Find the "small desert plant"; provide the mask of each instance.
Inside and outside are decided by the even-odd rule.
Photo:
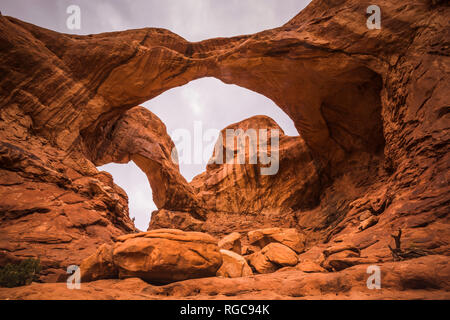
[[[38,259],[29,258],[21,261],[20,263],[14,264],[8,264],[0,269],[0,286],[9,288],[31,284],[32,281],[36,281],[38,279],[40,271],[41,271],[40,260]]]
[[[402,231],[400,228],[397,235],[393,234],[390,236],[394,239],[395,243],[395,248],[392,248],[389,244],[388,246],[390,250],[393,257],[394,261],[400,261],[419,257],[433,254],[433,252],[429,250],[417,248],[413,241],[409,248],[405,250],[401,248],[401,241]]]

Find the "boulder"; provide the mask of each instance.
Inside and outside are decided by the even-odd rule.
[[[232,251],[240,255],[242,254],[241,239],[241,234],[237,232],[234,232],[230,234],[221,239],[218,244],[219,248],[226,250]]]
[[[217,276],[227,277],[230,278],[243,277],[253,275],[253,273],[245,258],[238,254],[232,251],[221,249],[220,252],[222,255],[223,264],[217,272]]]
[[[261,250],[261,248],[256,246],[250,245],[243,245],[241,251],[241,255],[245,256],[248,255],[255,253]]]
[[[269,273],[274,272],[278,269],[282,267],[289,266],[294,266],[298,263],[298,259],[297,254],[293,250],[286,246],[282,244],[278,243],[270,243],[269,245],[265,246],[262,250],[251,255],[247,258],[249,263],[254,269],[257,273]]]
[[[120,278],[138,277],[148,282],[156,284],[161,284],[188,279],[215,276],[217,271],[222,264],[222,256],[217,245],[217,240],[210,235],[198,232],[186,232],[174,229],[160,229],[152,231],[122,236],[118,238],[114,248],[114,262],[118,269]]]
[[[84,260],[82,262],[80,266],[81,276],[82,281],[86,282],[98,280],[102,279],[106,279],[117,278],[118,272],[113,262],[113,246],[107,244],[103,244],[98,248],[96,252]]]
[[[230,297],[241,300],[254,299],[274,300],[279,299],[306,299],[375,300],[390,299],[427,300],[431,299],[450,300],[450,293],[448,283],[450,276],[450,257],[442,255],[431,255],[418,258],[396,262],[387,262],[379,264],[382,274],[382,290],[368,290],[367,285],[367,266],[361,265],[352,267],[336,273],[306,273],[293,270],[243,278],[235,278],[231,279],[218,277],[188,280],[161,286],[150,285],[137,278],[133,278],[122,280],[105,280],[82,284],[82,290],[68,290],[65,283],[38,283],[34,282],[30,285],[13,288],[0,288],[0,300],[51,300],[55,299],[76,300],[91,300],[106,299],[129,300],[143,299],[148,300],[167,299],[202,300],[220,297]]]
[[[250,244],[263,248],[270,243],[277,242],[282,244],[290,248],[296,252],[300,253],[304,252],[305,248],[306,239],[305,235],[293,228],[267,228],[265,229],[261,229],[248,232],[248,239]]]

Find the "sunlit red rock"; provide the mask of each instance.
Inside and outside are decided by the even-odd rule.
[[[259,251],[247,257],[248,262],[253,269],[259,273],[270,273],[275,271],[282,267],[291,266],[295,266],[298,262],[298,258],[296,254],[293,250],[286,246],[280,243],[270,243]]]
[[[221,249],[220,252],[222,256],[222,264],[220,268],[217,272],[217,276],[232,278],[240,277],[244,277],[253,275],[252,270],[245,259],[241,256],[235,252],[227,250]]]
[[[151,283],[162,284],[188,279],[215,276],[222,263],[222,256],[217,245],[217,240],[211,236],[203,233],[195,232],[185,232],[174,229],[160,229],[142,233],[125,235],[118,238],[114,248],[113,255],[114,263],[118,270],[118,278],[122,278],[138,277]]]
[[[240,255],[242,254],[242,245],[241,240],[242,236],[241,234],[237,232],[233,232],[219,240],[218,244],[219,248],[230,251],[232,251]]]

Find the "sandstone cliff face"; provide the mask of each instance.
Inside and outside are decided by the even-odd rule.
[[[133,160],[148,175],[159,212],[181,212],[187,225],[216,234],[247,230],[254,225],[294,227],[307,234],[307,246],[312,250],[342,243],[357,247],[363,256],[391,259],[388,244],[393,230],[404,229],[404,243],[448,255],[449,243],[448,220],[450,156],[448,139],[449,111],[448,8],[445,4],[431,5],[429,1],[379,1],[383,14],[381,30],[368,30],[366,26],[366,4],[355,1],[313,1],[308,7],[282,27],[250,35],[191,43],[164,29],[144,29],[85,36],[59,34],[9,17],[0,16],[0,230],[0,248],[7,257],[39,256],[45,260],[49,279],[57,279],[57,270],[91,255],[98,245],[135,230],[128,216],[126,195],[107,174],[97,172],[96,165]],[[208,75],[253,90],[270,98],[293,119],[301,137],[280,137],[280,171],[278,175],[257,180],[251,165],[234,168],[219,179],[220,167],[210,167],[191,184],[186,183],[169,157],[172,144],[161,122],[149,112],[136,106],[171,88]],[[237,125],[275,126],[270,120],[257,118]],[[243,222],[252,214],[249,225]]]
[[[232,231],[246,231],[260,227],[274,225],[295,226],[295,210],[315,207],[318,203],[321,188],[318,174],[312,157],[302,137],[292,137],[286,136],[281,128],[270,118],[263,116],[256,116],[224,128],[216,144],[217,148],[205,172],[195,177],[191,183],[197,195],[203,202],[203,206],[208,212],[204,227],[206,231],[223,235]],[[232,130],[237,134],[239,129],[243,130],[242,134],[238,137],[230,139],[230,135],[227,142],[227,130]],[[240,157],[238,152],[242,152],[243,165],[238,163]],[[271,134],[275,134],[279,142],[272,141]],[[227,163],[227,153],[231,154],[231,163]],[[261,141],[267,141],[267,146],[260,146]],[[268,163],[263,163],[264,154]],[[234,141],[234,145],[230,145],[230,141]],[[268,130],[259,132],[262,128]]]

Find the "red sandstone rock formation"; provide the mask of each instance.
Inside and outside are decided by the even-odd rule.
[[[382,30],[368,30],[366,26],[366,4],[353,0],[342,2],[314,1],[284,26],[252,35],[215,39],[191,43],[164,29],[144,29],[85,36],[59,34],[9,17],[0,17],[0,262],[38,255],[44,263],[43,280],[55,281],[69,264],[78,264],[104,243],[110,243],[118,236],[135,231],[128,214],[126,193],[114,184],[110,175],[98,172],[96,165],[134,160],[148,176],[160,214],[154,225],[160,228],[178,216],[176,227],[184,225],[218,235],[260,227],[288,227],[297,229],[306,235],[306,252],[300,255],[331,270],[346,268],[341,274],[318,274],[318,282],[338,281],[342,275],[357,277],[360,262],[393,260],[388,247],[393,231],[403,229],[403,245],[418,247],[433,254],[449,255],[448,203],[450,198],[449,173],[449,70],[448,27],[449,7],[443,3],[379,1],[383,15]],[[188,185],[170,159],[171,143],[161,122],[149,112],[136,106],[171,88],[206,75],[256,91],[270,98],[292,118],[302,137],[281,137],[282,158],[279,175],[267,178],[267,185],[248,173],[248,165],[219,181],[213,167]],[[419,289],[408,275],[418,272],[428,279],[423,286],[448,279],[448,272],[430,273],[433,268],[445,265],[446,257],[433,255],[401,263],[408,272],[392,280],[392,289]],[[359,255],[351,257],[349,252],[323,255],[337,245],[357,248]],[[225,284],[224,280],[204,280],[204,289]],[[238,124],[242,126],[264,122],[269,127],[275,124],[257,118]],[[232,279],[228,286],[234,287],[242,281],[248,286],[256,285],[251,281]],[[298,291],[279,288],[284,295],[308,293]],[[270,275],[265,283],[279,283],[279,275]],[[254,188],[243,196],[240,189],[250,185]],[[182,287],[178,296],[187,295],[190,289]],[[296,168],[300,158],[306,169]],[[243,224],[251,212],[252,216],[248,225]],[[310,295],[320,294],[310,286]],[[385,265],[395,270],[395,263]],[[312,192],[309,198],[303,192]]]
[[[166,131],[165,126],[158,117],[143,107],[136,107],[129,110],[106,126],[101,128],[100,136],[86,149],[91,153],[89,157],[97,166],[112,162],[119,163],[127,163],[133,160],[147,176],[150,183],[156,191],[153,200],[158,208],[168,208],[172,210],[181,210],[199,216],[200,212],[195,209],[199,207],[193,189],[180,174],[177,159],[173,159],[172,152],[175,146]]]
[[[205,172],[195,177],[190,184],[203,202],[203,206],[208,212],[203,230],[221,235],[235,231],[247,231],[261,227],[276,225],[296,227],[294,210],[307,209],[317,206],[321,189],[319,177],[316,167],[307,146],[301,137],[292,137],[286,136],[281,128],[271,119],[265,116],[256,116],[224,128],[217,142],[216,154],[211,158]],[[241,136],[233,139],[229,137],[227,142],[227,130],[240,130],[244,131]],[[275,146],[271,134],[276,135],[278,140],[275,154]],[[239,152],[243,154],[244,164],[239,164]],[[232,163],[227,163],[227,151],[231,154]],[[260,147],[261,141],[267,141],[267,147]],[[265,154],[267,154],[267,165],[262,161]],[[234,141],[234,146],[227,145]],[[268,131],[258,132],[263,129]]]

